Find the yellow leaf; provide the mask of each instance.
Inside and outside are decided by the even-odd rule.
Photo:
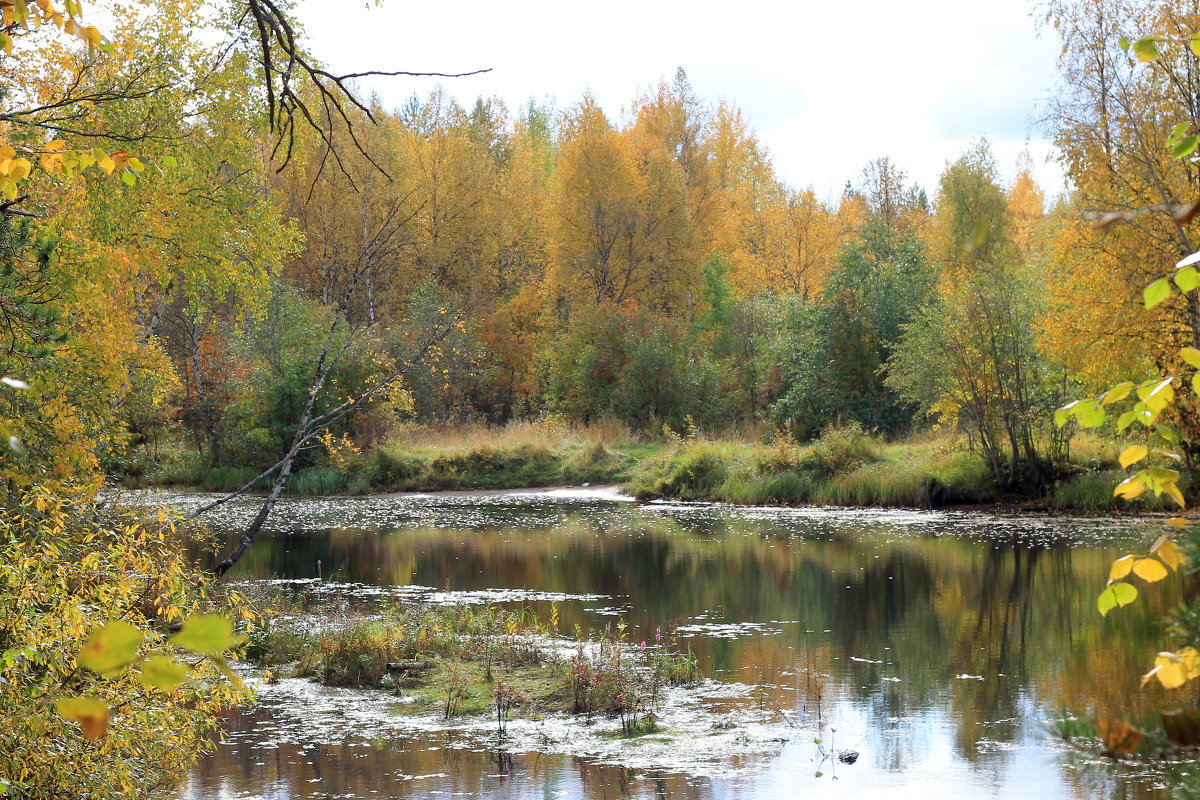
[[[1149,451],[1147,447],[1140,445],[1132,445],[1123,450],[1119,457],[1119,462],[1122,468],[1127,468],[1131,465],[1140,461],[1148,455]]]
[[[1107,405],[1122,400],[1129,395],[1133,387],[1133,382],[1124,382],[1113,387],[1106,391],[1099,401],[1101,405]]]
[[[1143,676],[1142,681],[1143,686],[1154,676],[1165,689],[1175,689],[1185,684],[1191,675],[1191,670],[1188,662],[1175,653],[1167,652],[1161,652],[1156,656],[1154,668]]]
[[[1162,491],[1165,493],[1175,501],[1180,508],[1184,508],[1186,504],[1184,497],[1178,487],[1174,482],[1173,482],[1162,485]]]
[[[1131,572],[1136,557],[1132,555],[1127,555],[1114,561],[1110,569],[1109,578],[1110,581],[1118,581],[1123,579]]]
[[[1166,520],[1165,524],[1180,529],[1187,527],[1190,523],[1190,519],[1179,517],[1174,517]]]
[[[1177,544],[1171,541],[1166,541],[1151,552],[1172,570],[1178,570],[1179,566],[1185,562],[1186,558]]]
[[[1146,486],[1140,473],[1128,478],[1120,483],[1114,490],[1113,495],[1122,497],[1127,500],[1131,500],[1141,495],[1146,490]]]
[[[242,639],[233,633],[232,625],[229,620],[219,615],[195,615],[184,621],[180,631],[170,638],[172,643],[187,650],[207,655],[217,655],[237,645]]]
[[[1168,576],[1168,571],[1161,562],[1154,558],[1144,557],[1135,560],[1132,569],[1133,573],[1147,582],[1152,583],[1160,581]]]
[[[112,158],[103,155],[96,163],[107,175],[111,175],[116,165]]]

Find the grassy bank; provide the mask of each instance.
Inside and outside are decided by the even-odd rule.
[[[641,499],[672,498],[754,505],[817,505],[911,507],[920,508],[1005,503],[1067,511],[1097,512],[1167,508],[1149,495],[1131,504],[1112,496],[1112,489],[1124,476],[1116,461],[1121,444],[1095,436],[1076,437],[1070,457],[1040,494],[1016,496],[1002,494],[980,458],[957,436],[927,434],[887,443],[858,429],[832,427],[816,442],[801,444],[780,436],[767,445],[744,434],[736,437],[679,436],[668,431],[651,438],[614,423],[572,427],[552,422],[518,422],[504,427],[404,428],[365,453],[347,442],[332,447],[294,475],[287,490],[296,495],[364,494],[386,492],[531,488],[561,485],[618,484]],[[181,450],[125,480],[126,485],[179,486],[226,492],[243,485],[259,473],[255,467],[207,468],[195,454]]]
[[[679,442],[645,458],[630,469],[625,488],[640,499],[673,498],[751,505],[816,505],[925,508],[1002,503],[1064,511],[1166,510],[1170,505],[1148,494],[1132,503],[1113,497],[1113,488],[1126,476],[1117,463],[1119,444],[1094,437],[1076,441],[1071,459],[1059,468],[1054,480],[1037,495],[1005,495],[979,458],[960,440],[945,436],[922,436],[887,444],[855,428],[832,428],[812,443],[803,446],[782,437],[770,445],[704,441]]]
[[[546,624],[529,611],[515,611],[492,606],[396,607],[379,618],[344,620],[342,624],[317,634],[283,626],[264,630],[248,649],[250,658],[276,675],[311,678],[325,685],[393,690],[412,699],[405,706],[406,713],[455,717],[485,714],[495,719],[501,734],[511,716],[535,717],[560,712],[617,719],[621,735],[634,736],[654,730],[665,687],[690,683],[698,678],[696,660],[689,651],[680,651],[669,631],[657,642],[628,642],[623,627],[587,632],[576,631],[573,647],[557,636],[556,615]]]

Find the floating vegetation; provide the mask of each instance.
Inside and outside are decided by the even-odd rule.
[[[348,620],[319,629],[285,622],[264,627],[250,647],[250,656],[262,665],[270,665],[294,677],[311,678],[328,687],[386,688],[412,695],[408,713],[427,713],[439,708],[444,719],[494,710],[501,735],[514,714],[539,716],[568,711],[591,721],[598,715],[619,720],[621,736],[635,736],[655,731],[666,688],[695,683],[700,677],[696,659],[689,647],[681,648],[674,631],[658,629],[652,642],[630,642],[624,623],[577,634],[569,648],[558,635],[556,607],[546,622],[528,609],[514,610],[492,605],[405,605],[394,605],[382,615]]]

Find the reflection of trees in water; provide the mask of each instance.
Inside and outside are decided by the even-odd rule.
[[[586,609],[628,602],[629,639],[652,641],[655,628],[674,622],[760,622],[780,633],[723,639],[700,635],[690,639],[704,669],[726,679],[776,684],[770,699],[784,708],[812,709],[819,694],[825,704],[844,697],[868,716],[880,768],[901,769],[915,762],[923,746],[910,729],[892,736],[888,720],[950,714],[957,753],[978,766],[1001,764],[1008,756],[977,747],[984,737],[1004,744],[1018,736],[1018,723],[996,724],[998,720],[1022,719],[1033,702],[1125,714],[1129,690],[1156,644],[1152,619],[1165,608],[1152,602],[1138,604],[1103,622],[1095,612],[1094,600],[1112,554],[1095,549],[926,535],[884,524],[736,519],[715,508],[683,519],[624,509],[608,514],[565,514],[558,525],[527,529],[493,525],[451,530],[434,528],[383,532],[331,529],[268,539],[243,562],[249,575],[311,577],[318,557],[336,579],[385,584],[413,583],[458,590],[513,588],[612,595],[615,600],[560,603],[561,629],[597,627],[614,620]],[[690,620],[704,610],[715,613],[712,620]],[[531,603],[545,618],[549,603]],[[984,680],[954,679],[958,674],[979,675]],[[1147,707],[1158,701],[1147,692]]]
[[[460,746],[449,732],[406,739],[391,738],[375,741],[352,740],[337,744],[295,743],[295,734],[277,747],[253,747],[255,725],[273,726],[278,720],[267,713],[231,715],[226,728],[233,739],[193,770],[190,782],[182,797],[200,800],[221,792],[235,796],[285,797],[289,800],[326,800],[338,797],[428,798],[434,790],[451,796],[488,797],[504,793],[507,786],[523,789],[522,795],[567,796],[584,800],[616,800],[620,798],[706,800],[713,794],[706,786],[675,776],[656,777],[652,781],[638,780],[638,773],[622,767],[598,764],[581,759]]]

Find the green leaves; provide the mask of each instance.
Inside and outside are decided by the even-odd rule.
[[[1157,42],[1160,40],[1155,37],[1142,37],[1132,43],[1131,48],[1132,52],[1139,62],[1150,62],[1157,61],[1161,56],[1161,52],[1158,47]]]
[[[1193,266],[1187,266],[1177,271],[1174,277],[1174,281],[1181,292],[1185,293],[1195,290],[1200,284],[1200,273]]]
[[[1174,376],[1169,376],[1151,385],[1144,385],[1138,388],[1137,393],[1143,404],[1157,415],[1174,400],[1174,391],[1172,384],[1174,380]]]
[[[1106,616],[1113,608],[1126,606],[1134,602],[1138,595],[1138,589],[1131,584],[1124,582],[1117,582],[1107,587],[1099,596],[1097,602],[1098,609],[1102,616]]]
[[[171,643],[189,651],[210,656],[219,655],[240,643],[241,639],[233,634],[232,622],[220,615],[197,615],[187,619],[179,632],[170,639]]]
[[[173,691],[186,680],[189,672],[186,666],[169,657],[163,656],[156,656],[142,662],[138,680],[144,687],[157,689],[167,692]]]
[[[1172,144],[1170,149],[1173,156],[1177,158],[1181,158],[1191,154],[1200,144],[1200,137],[1193,135],[1184,137]]]
[[[1092,428],[1100,426],[1105,421],[1106,415],[1105,409],[1097,402],[1081,404],[1076,413],[1076,418],[1078,423],[1081,428]]]
[[[143,634],[130,623],[118,620],[108,623],[89,638],[77,657],[78,664],[99,674],[104,677],[110,677],[120,673],[132,663],[143,640]]]
[[[1143,292],[1144,304],[1146,308],[1152,308],[1160,304],[1171,296],[1172,290],[1170,282],[1165,278],[1161,278],[1156,280],[1146,287]]]

